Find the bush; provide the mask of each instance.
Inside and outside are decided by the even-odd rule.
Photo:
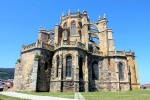
[[[22,61],[19,59],[18,58],[17,63],[20,63]]]

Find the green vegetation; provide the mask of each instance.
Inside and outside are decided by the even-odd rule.
[[[148,90],[138,90],[134,91],[127,91],[113,92],[83,92],[81,93],[84,97],[86,100],[150,100],[150,91]]]
[[[20,63],[21,61],[21,59],[18,59],[17,62]]]
[[[14,70],[16,69],[12,68],[0,68],[0,79],[14,79]]]
[[[0,100],[29,100],[27,99],[22,99],[13,97],[2,95],[0,93]]]
[[[41,57],[38,53],[37,55],[36,53],[35,58],[40,58]]]
[[[57,97],[66,98],[74,98],[74,92],[24,92],[20,91],[19,93],[30,94],[34,95],[47,96]]]

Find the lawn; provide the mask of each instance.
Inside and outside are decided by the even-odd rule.
[[[27,99],[22,99],[13,97],[2,95],[0,93],[0,100],[29,100]]]
[[[85,100],[150,100],[150,90],[137,90],[135,91],[127,91],[113,92],[82,92],[81,94],[84,96]]]
[[[72,98],[73,100],[74,96],[74,92],[25,92],[19,91],[21,92],[17,92],[20,93],[29,94],[34,95],[47,96],[57,97],[66,98]]]

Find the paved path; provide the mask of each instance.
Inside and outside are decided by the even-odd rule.
[[[75,92],[74,99],[79,100],[85,100],[85,99],[80,92]]]
[[[13,92],[7,92],[9,91],[5,92],[0,92],[0,94],[13,97],[21,98],[33,100],[74,100],[76,99],[63,98],[55,97],[45,96],[41,96],[35,95],[25,94]],[[79,99],[78,98],[78,100],[79,100]]]

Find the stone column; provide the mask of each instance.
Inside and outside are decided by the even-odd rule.
[[[120,91],[120,85],[119,74],[117,61],[115,61],[115,65],[116,75],[117,89],[115,90]],[[116,60],[116,59],[115,58],[115,60]]]
[[[75,58],[76,58],[76,61],[74,62],[76,62],[74,70],[74,90],[75,92],[79,92],[79,66],[78,62],[79,64],[78,59],[78,51]]]
[[[61,87],[63,83],[62,84],[63,76],[63,55],[61,53],[60,58],[59,69],[58,73],[59,71],[58,75],[59,79],[58,83],[59,81],[59,92],[63,91],[61,89],[63,88]]]
[[[85,71],[84,75],[85,85],[85,92],[88,92],[89,90],[89,79],[88,81],[89,76],[87,75],[89,75],[88,70],[89,72],[88,65],[88,56],[86,56],[85,59],[85,67],[84,65]]]
[[[15,91],[17,91],[20,90],[18,91],[22,90],[22,70],[21,63],[17,62],[16,64],[14,78],[14,85],[13,90]]]

